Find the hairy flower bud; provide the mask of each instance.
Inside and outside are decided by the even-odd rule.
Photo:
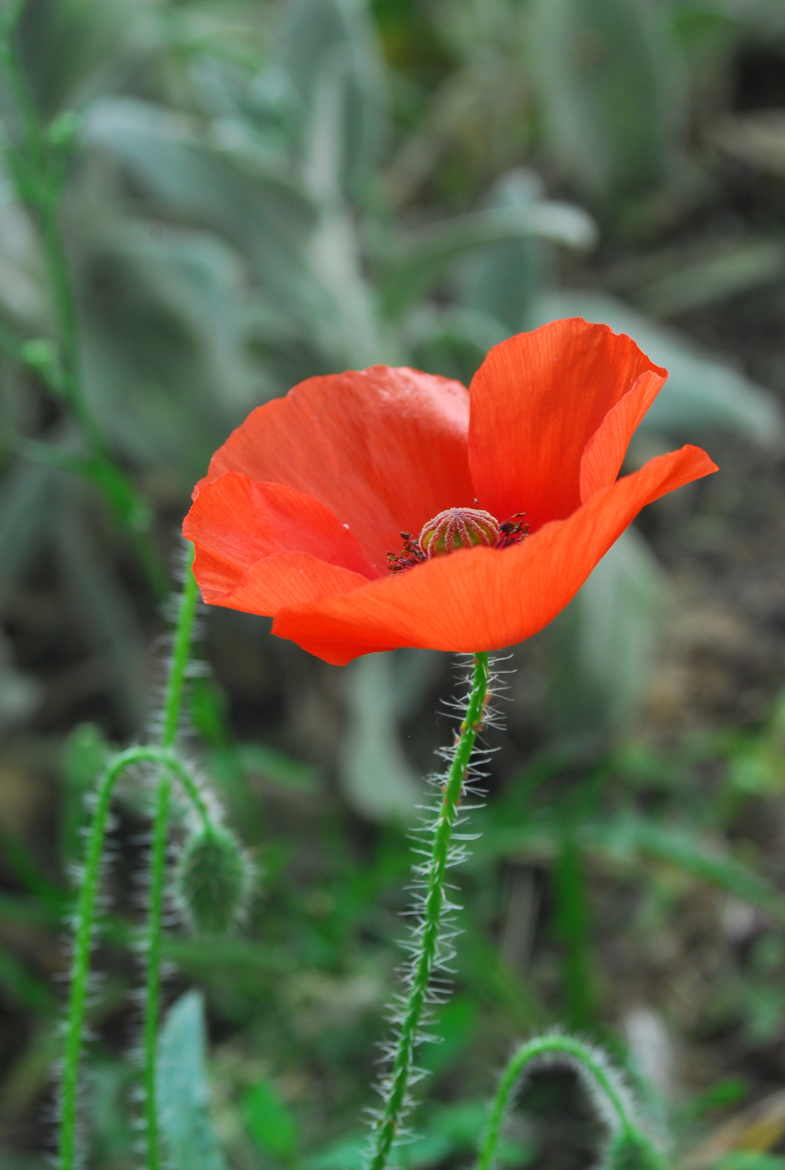
[[[468,548],[478,545],[497,546],[500,536],[500,527],[495,517],[485,510],[473,508],[448,508],[439,513],[424,524],[419,535],[419,546],[428,557],[449,553],[460,548]]]
[[[245,855],[234,835],[224,828],[211,827],[198,832],[187,842],[178,866],[177,887],[179,898],[195,931],[205,934],[220,934],[230,930],[243,911],[250,886],[250,867]]]

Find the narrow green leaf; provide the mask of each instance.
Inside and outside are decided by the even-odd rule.
[[[559,163],[589,192],[604,194],[612,192],[647,192],[653,183],[661,182],[669,165],[677,131],[684,118],[684,69],[679,49],[668,22],[668,4],[653,4],[648,0],[533,0],[531,7],[529,63],[542,106],[548,145]]]
[[[318,106],[323,98],[325,72],[341,78],[336,119],[322,145],[341,165],[332,177],[344,195],[360,194],[372,178],[384,137],[386,116],[386,98],[383,67],[367,5],[363,0],[291,0],[284,6],[277,57],[301,99],[303,144],[310,137],[309,114],[319,116]]]
[[[276,1091],[274,1086],[268,1081],[260,1081],[247,1092],[243,1104],[246,1126],[257,1147],[262,1151],[282,1160],[289,1161],[295,1153],[297,1144],[297,1125],[296,1121]]]
[[[611,818],[588,819],[579,826],[579,843],[586,854],[611,864],[628,867],[659,862],[674,866],[698,880],[713,885],[766,912],[778,923],[785,922],[785,899],[769,881],[714,842],[709,842],[687,825],[655,822],[631,812],[625,812]],[[560,818],[542,817],[526,825],[510,828],[506,824],[494,827],[476,848],[480,857],[553,856],[559,847],[563,828]]]
[[[546,635],[552,648],[549,699],[552,721],[563,734],[598,736],[619,733],[631,720],[650,680],[653,650],[664,596],[664,577],[642,538],[633,530],[628,530],[600,562],[572,605]]]
[[[392,697],[396,692],[391,655],[372,655],[353,663],[346,676],[346,694],[351,719],[343,744],[341,775],[344,791],[352,806],[364,815],[381,820],[405,820],[411,817],[418,797],[419,787],[402,751],[397,723],[395,702]]]
[[[477,250],[532,238],[542,239],[578,249],[589,248],[595,239],[594,225],[588,215],[572,205],[541,200],[528,206],[496,207],[448,220],[396,240],[388,256],[380,258],[382,269],[380,296],[386,312],[394,316],[399,315],[427,292],[440,279],[455,261]]]
[[[166,1016],[159,1040],[158,1055],[158,1101],[161,1128],[173,1170],[226,1170],[226,1165],[208,1116],[209,1093],[206,1060],[206,1038],[203,1000],[200,994],[190,991],[176,1001]]]

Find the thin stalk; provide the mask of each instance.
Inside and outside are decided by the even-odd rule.
[[[616,1074],[601,1055],[590,1046],[572,1037],[555,1033],[535,1038],[519,1047],[510,1059],[501,1076],[481,1144],[476,1170],[493,1170],[502,1126],[512,1094],[530,1064],[544,1057],[555,1055],[562,1056],[591,1082],[607,1102],[615,1120],[615,1129],[624,1133],[638,1132],[626,1093]]]
[[[589,912],[583,861],[574,826],[568,822],[565,826],[554,871],[554,890],[556,901],[556,931],[564,951],[562,965],[567,1010],[566,1025],[579,1031],[588,1029],[594,1017],[593,975],[591,957]]]
[[[406,999],[399,1030],[395,1039],[391,1072],[385,1088],[382,1112],[372,1136],[372,1152],[368,1170],[384,1170],[405,1112],[415,1050],[431,977],[438,953],[443,911],[446,902],[445,877],[448,866],[451,841],[478,732],[483,720],[488,692],[489,664],[487,653],[476,653],[470,693],[443,787],[437,818],[433,826],[421,928],[417,934],[417,947],[413,955]]]
[[[162,920],[165,893],[167,844],[171,812],[173,779],[169,771],[162,771],[157,780],[150,861],[149,899],[145,935],[146,958],[142,1050],[144,1098],[144,1131],[148,1170],[160,1170],[161,1160],[157,1094],[157,1040],[160,1011]],[[197,610],[198,593],[189,558],[176,626],[172,658],[164,700],[161,745],[162,749],[171,749],[176,741]]]
[[[89,833],[85,863],[74,918],[75,922],[69,996],[66,1019],[62,1077],[59,1104],[59,1137],[58,1170],[75,1170],[77,1157],[78,1100],[81,1060],[84,1038],[92,945],[95,928],[97,900],[101,875],[101,866],[112,798],[117,781],[129,767],[146,762],[158,762],[172,777],[177,777],[202,818],[209,814],[193,780],[180,762],[158,747],[135,747],[118,754],[108,765],[100,781]]]
[[[4,68],[21,121],[21,149],[15,154],[10,146],[8,151],[19,199],[27,207],[38,230],[47,275],[61,364],[59,391],[67,402],[84,440],[94,481],[135,544],[138,556],[153,591],[162,597],[166,589],[166,575],[147,531],[148,510],[144,501],[121,469],[113,463],[99,425],[85,392],[80,356],[81,351],[79,317],[60,217],[64,172],[64,146],[55,142],[42,124],[21,63],[15,41],[16,26],[22,8],[18,4],[0,28],[0,63]],[[4,336],[4,349],[21,348]],[[51,388],[51,376],[44,379]]]

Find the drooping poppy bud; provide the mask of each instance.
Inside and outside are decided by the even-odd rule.
[[[196,834],[187,842],[178,866],[177,887],[180,900],[194,931],[205,934],[221,934],[227,932],[236,922],[243,912],[250,886],[250,866],[244,852],[233,834],[224,828],[209,827]]]

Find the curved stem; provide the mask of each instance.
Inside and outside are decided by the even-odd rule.
[[[618,1130],[627,1133],[637,1130],[625,1091],[616,1074],[597,1051],[581,1041],[561,1034],[550,1034],[535,1038],[519,1047],[510,1059],[501,1076],[481,1144],[476,1170],[493,1170],[502,1126],[513,1091],[531,1063],[543,1057],[556,1054],[565,1057],[573,1066],[577,1064],[586,1077],[591,1080],[608,1103],[617,1123]]]
[[[149,901],[144,941],[146,956],[142,1050],[144,1097],[144,1128],[148,1170],[160,1170],[161,1162],[157,1094],[157,1038],[160,1009],[162,926],[166,873],[166,856],[172,796],[172,776],[168,770],[159,774],[156,790],[150,863]],[[172,749],[177,736],[198,602],[198,592],[189,557],[176,625],[173,652],[164,701],[161,748]]]
[[[150,759],[156,759],[161,763],[163,768],[168,769],[174,779],[180,783],[184,794],[191,803],[205,830],[214,828],[213,820],[206,802],[194,778],[178,757],[168,749],[150,748]]]
[[[158,747],[133,747],[119,754],[109,763],[100,781],[88,839],[86,858],[76,909],[69,996],[66,1019],[63,1064],[59,1106],[60,1116],[58,1162],[59,1170],[75,1170],[77,1151],[77,1115],[79,1076],[84,1037],[92,944],[95,929],[96,909],[101,873],[101,865],[112,797],[117,781],[129,767],[145,762],[157,762],[180,781],[202,817],[209,816],[192,778],[182,764]]]
[[[433,825],[430,855],[426,868],[426,888],[421,926],[416,935],[416,949],[413,955],[408,984],[408,990],[398,1033],[395,1039],[391,1072],[384,1089],[384,1103],[380,1119],[374,1131],[369,1170],[384,1170],[406,1109],[408,1087],[413,1067],[413,1059],[432,972],[437,958],[443,911],[446,900],[444,887],[452,836],[477,735],[482,723],[488,691],[489,665],[487,653],[479,653],[474,656],[474,666],[470,693],[444,784],[437,817]]]

